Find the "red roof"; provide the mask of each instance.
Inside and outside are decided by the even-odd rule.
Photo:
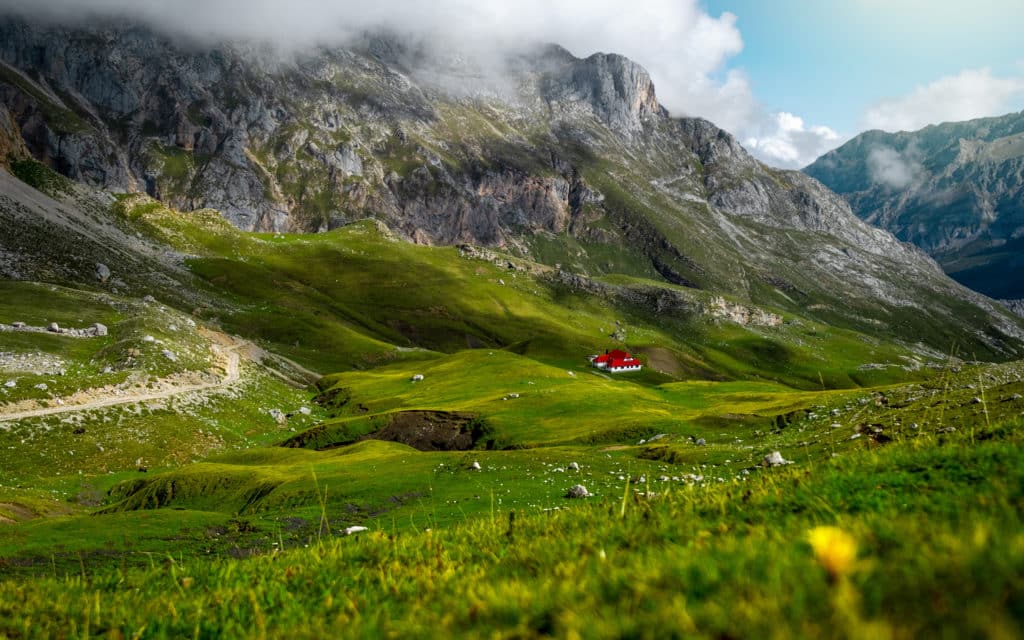
[[[594,363],[606,363],[604,362],[612,363],[616,361],[631,360],[636,360],[632,355],[624,351],[616,349],[601,355],[594,359]],[[611,366],[620,366],[612,364]]]
[[[640,364],[639,360],[631,356],[626,358],[614,358],[610,361],[609,366],[611,368],[618,368],[628,366],[635,366]]]

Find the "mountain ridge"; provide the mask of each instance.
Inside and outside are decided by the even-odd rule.
[[[927,251],[957,280],[992,297],[1013,299],[1024,296],[1024,262],[1019,258],[1024,227],[1024,112],[995,117],[933,125],[914,132],[887,133],[879,131],[867,131],[803,169],[846,198],[858,217],[893,232],[901,240],[912,242]]]
[[[5,146],[22,150],[68,176],[111,191],[141,191],[183,211],[213,207],[242,230],[324,231],[367,218],[379,219],[405,238],[421,244],[466,244],[495,247],[585,276],[624,274],[727,294],[759,306],[787,309],[859,330],[891,329],[910,340],[926,325],[963,325],[966,308],[992,350],[1013,352],[1024,331],[1004,309],[948,281],[930,258],[857,219],[843,200],[803,173],[772,169],[756,161],[731,135],[703,119],[668,117],[645,70],[622,56],[598,53],[582,59],[550,46],[503,61],[505,75],[475,94],[448,91],[452,77],[490,78],[487,66],[450,57],[440,61],[385,37],[369,39],[362,48],[321,49],[283,61],[254,48],[185,46],[140,27],[64,28],[8,19],[0,22],[0,97],[13,130]]]

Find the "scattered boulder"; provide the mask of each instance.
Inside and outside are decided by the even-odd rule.
[[[481,466],[479,462],[478,461],[474,461],[469,467],[473,470],[481,470]]]
[[[566,497],[572,499],[589,497],[591,495],[587,489],[582,485],[578,484],[571,487],[567,492]]]
[[[568,464],[568,469],[572,471],[579,471],[580,468],[577,462],[573,461]]]
[[[312,411],[309,407],[303,406],[298,409],[298,413],[302,415],[309,415],[313,412]]]
[[[368,530],[368,528],[364,526],[351,526],[344,529],[343,532],[346,535],[351,535]]]
[[[16,329],[23,329],[27,326],[25,322],[19,321],[14,321],[11,326]]]
[[[763,462],[764,466],[771,467],[781,466],[789,464],[793,462],[785,459],[778,450],[764,456]]]
[[[696,445],[699,446],[706,446],[706,441],[704,438],[700,438],[696,440]]]
[[[162,351],[162,355],[169,360],[176,363],[177,358],[176,354],[169,350],[165,349]]]
[[[157,340],[151,335],[147,335],[142,338],[143,342],[152,343],[153,343]]]
[[[51,322],[48,326],[47,330],[52,333],[60,333],[61,330],[57,322]]]
[[[418,382],[424,380],[424,376],[421,374],[416,374],[412,376],[411,381],[414,382]]]
[[[40,383],[34,386],[34,388],[38,390],[44,391],[48,390],[48,385],[45,383]]]
[[[108,328],[104,324],[100,323],[94,323],[87,331],[90,335],[98,337],[103,337],[108,335]]]
[[[1022,395],[1018,393],[1016,393],[1009,397],[1010,400],[1020,400],[1022,399]]]
[[[143,302],[148,303],[156,303],[156,299],[151,295],[147,295],[142,298]]]
[[[3,386],[7,388],[13,388],[17,386],[17,381],[12,379],[5,382]]]
[[[843,426],[839,423],[832,423],[830,426],[830,428],[834,429],[838,429],[842,427]]]
[[[279,409],[274,408],[269,410],[268,413],[278,424],[283,424],[286,422],[287,418],[283,411]]]
[[[111,275],[111,271],[107,265],[100,263],[96,263],[96,277],[100,282],[104,283],[108,281]]]
[[[983,400],[979,397],[973,397],[970,402],[970,404],[979,404],[983,403]]]

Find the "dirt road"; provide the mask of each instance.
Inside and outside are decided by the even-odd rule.
[[[240,379],[240,358],[238,350],[248,345],[246,341],[236,341],[225,334],[216,332],[204,331],[204,335],[211,339],[211,351],[222,361],[225,372],[224,377],[218,381],[177,386],[157,391],[146,390],[128,391],[124,393],[77,404],[68,404],[12,413],[0,413],[0,423],[4,422],[71,412],[75,412],[164,399],[183,394],[221,388],[234,384]]]

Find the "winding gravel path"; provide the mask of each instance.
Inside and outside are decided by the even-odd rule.
[[[84,403],[51,407],[6,414],[0,412],[0,422],[4,422],[64,413],[82,411],[164,399],[188,393],[226,387],[237,382],[240,378],[240,357],[237,349],[247,346],[248,342],[239,342],[225,348],[221,345],[225,358],[226,375],[219,381],[179,386],[158,391],[129,391],[122,395],[114,395]]]

